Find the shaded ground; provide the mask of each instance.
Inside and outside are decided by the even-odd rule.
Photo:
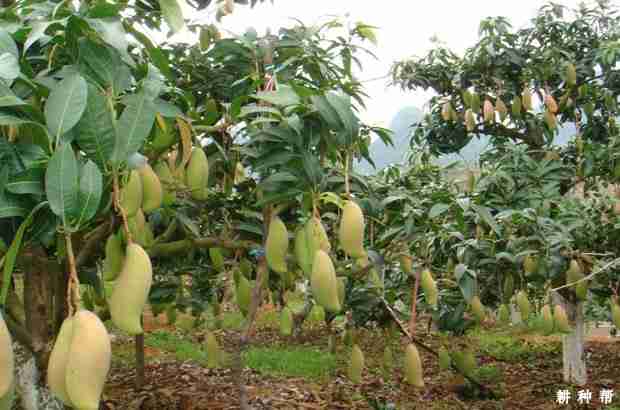
[[[542,337],[522,334],[515,336],[513,331],[493,329],[476,331],[464,338],[451,338],[449,344],[477,346],[478,369],[475,376],[502,396],[499,400],[483,400],[476,397],[476,390],[466,387],[461,378],[448,371],[440,371],[435,358],[421,350],[426,388],[418,390],[404,383],[400,366],[404,341],[397,336],[390,338],[378,330],[359,332],[358,341],[365,355],[366,367],[363,382],[357,387],[346,378],[347,363],[350,350],[339,338],[336,354],[330,354],[327,344],[328,332],[318,319],[311,321],[297,340],[278,334],[277,314],[268,311],[261,314],[251,348],[246,353],[244,375],[251,404],[257,409],[432,409],[549,409],[568,408],[554,403],[558,389],[571,388],[562,384],[561,365],[561,344],[558,337]],[[149,332],[146,338],[147,351],[146,384],[141,390],[134,389],[133,345],[130,339],[120,336],[115,340],[113,369],[104,394],[104,404],[107,409],[143,409],[215,410],[238,408],[236,381],[226,363],[218,369],[206,368],[206,351],[204,345],[206,325],[191,329],[192,320],[181,315],[174,326],[165,325],[165,319],[148,317],[145,324]],[[620,342],[599,335],[587,344],[590,389],[594,395],[590,405],[576,408],[620,410]],[[228,313],[223,322],[223,329],[215,330],[219,343],[229,354],[233,352],[239,333],[240,317]],[[395,364],[387,374],[382,368],[384,347],[388,344],[393,348]],[[615,389],[614,407],[600,405],[599,392],[603,388]],[[440,336],[433,334],[427,335],[421,325],[418,336],[436,348],[441,342]],[[577,389],[573,389],[572,398],[577,399]]]

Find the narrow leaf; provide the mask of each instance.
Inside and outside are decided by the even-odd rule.
[[[94,217],[99,207],[103,192],[102,179],[102,175],[99,169],[95,163],[91,161],[88,161],[81,170],[79,185],[79,200],[81,208],[77,225],[78,226],[87,222]]]
[[[149,134],[155,120],[156,109],[152,100],[147,98],[146,93],[140,93],[134,95],[127,99],[128,104],[121,116],[118,122],[116,130],[116,138],[115,147],[112,160],[116,163],[124,162],[132,154],[138,151],[141,147]]]
[[[88,156],[103,168],[103,164],[110,160],[114,151],[115,135],[113,120],[113,114],[110,110],[105,96],[100,93],[94,85],[89,85],[88,93],[87,106],[82,117],[76,127],[76,140],[80,147]]]

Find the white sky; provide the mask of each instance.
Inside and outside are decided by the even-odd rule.
[[[280,27],[296,24],[290,18],[298,18],[306,24],[314,23],[329,15],[343,16],[348,12],[352,22],[359,21],[378,27],[378,48],[368,44],[377,57],[376,61],[370,57],[362,56],[364,71],[357,76],[361,80],[376,78],[387,75],[393,62],[414,55],[424,55],[431,47],[430,37],[436,36],[450,48],[459,54],[476,42],[479,20],[489,16],[506,16],[515,29],[522,27],[533,17],[537,9],[547,2],[542,0],[471,0],[467,1],[451,0],[427,0],[423,1],[407,0],[275,0],[273,5],[269,1],[254,8],[237,5],[232,15],[224,17],[219,25],[221,30],[241,34],[249,27],[254,27],[261,36],[268,27],[275,34]],[[420,92],[402,92],[398,87],[387,87],[388,78],[365,83],[366,90],[370,97],[367,101],[368,110],[362,113],[362,119],[367,123],[387,127],[392,117],[404,106],[414,105],[421,108],[430,95]],[[189,9],[184,7],[186,17],[195,22],[215,23],[214,15],[189,13]],[[182,31],[169,40],[188,41],[191,37]],[[578,4],[579,0],[554,0],[572,8]]]

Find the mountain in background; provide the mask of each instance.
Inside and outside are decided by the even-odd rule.
[[[390,165],[402,163],[410,149],[409,144],[414,125],[424,117],[421,110],[413,106],[409,106],[401,109],[393,118],[389,126],[393,133],[392,137],[394,146],[387,146],[379,139],[375,140],[369,147],[370,156],[375,163],[376,169],[365,160],[359,161],[354,164],[354,168],[358,173],[366,175],[373,174]],[[480,138],[475,137],[458,153],[443,155],[435,160],[438,165],[447,165],[456,161],[462,161],[466,163],[476,162],[483,151],[490,147],[488,136],[480,136]],[[567,144],[575,134],[575,127],[570,124],[559,129],[559,134],[555,136],[554,144],[562,146]]]

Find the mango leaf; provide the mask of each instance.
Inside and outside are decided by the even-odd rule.
[[[19,76],[20,72],[19,62],[15,56],[9,53],[4,53],[0,54],[0,78],[11,82]]]
[[[113,87],[115,95],[122,91],[123,85],[116,83],[125,66],[118,54],[115,50],[107,46],[98,44],[82,37],[79,42],[80,61],[88,66],[96,78],[96,81],[105,88]],[[125,81],[118,81],[121,83]]]
[[[156,108],[154,102],[143,92],[141,92],[126,98],[127,106],[124,110],[117,124],[116,133],[116,138],[112,160],[117,164],[125,161],[132,154],[136,152],[141,148],[150,132],[155,120]]]
[[[57,23],[66,22],[66,20],[46,21],[40,21],[36,20],[31,22],[31,30],[28,36],[24,45],[24,53],[35,43],[41,39],[44,39],[50,37],[45,34],[45,32],[50,25]]]
[[[78,226],[87,222],[94,217],[99,207],[103,191],[102,175],[99,169],[95,163],[89,160],[81,169],[78,194],[79,198],[80,210],[77,225]]]
[[[450,206],[447,204],[439,203],[434,205],[433,206],[428,213],[428,217],[432,219],[442,214],[449,209]]]
[[[490,212],[489,208],[473,204],[471,206],[487,225],[489,225],[499,237],[501,235],[501,231],[499,226]]]
[[[113,114],[110,110],[105,96],[99,92],[95,86],[89,84],[88,89],[87,107],[82,116],[75,129],[76,133],[76,140],[79,145],[81,150],[90,158],[101,167],[111,158],[114,150],[115,138],[115,133],[113,121]]]
[[[252,95],[254,98],[269,102],[269,103],[282,106],[296,105],[301,102],[299,97],[297,93],[293,89],[293,88],[287,85],[281,85],[277,90],[273,91],[262,91]]]
[[[164,18],[171,30],[172,34],[176,33],[182,29],[185,25],[183,16],[182,11],[177,1],[178,0],[159,0],[160,7]]]
[[[157,98],[154,102],[157,112],[162,116],[168,118],[175,118],[183,115],[183,112],[175,105],[167,101]]]
[[[73,128],[79,121],[86,108],[87,104],[88,87],[86,81],[77,73],[72,73],[66,77],[52,90],[46,103],[44,109],[47,126],[52,136],[59,140],[61,135]]]
[[[122,60],[134,68],[135,63],[127,50],[129,45],[126,34],[121,21],[119,18],[99,18],[95,19],[85,19],[93,29],[99,33],[104,41],[116,49],[120,53]]]
[[[0,296],[0,307],[5,305],[8,292],[11,281],[11,277],[15,266],[16,259],[20,250],[26,229],[31,225],[37,211],[47,205],[47,202],[42,202],[32,209],[32,210],[28,216],[21,224],[17,231],[13,240],[3,260],[3,269],[2,290]]]
[[[469,271],[462,276],[458,282],[459,287],[464,298],[469,303],[475,294],[475,287],[476,283],[474,278],[470,274],[469,276]]]
[[[7,53],[12,54],[17,60],[19,57],[19,52],[16,44],[12,37],[6,30],[0,29],[0,54]]]
[[[43,186],[44,170],[40,168],[33,169],[30,169],[11,179],[11,181],[6,184],[6,190],[11,193],[16,194],[29,194],[40,195],[44,194]]]
[[[70,144],[63,144],[58,147],[49,162],[45,178],[45,188],[50,207],[53,213],[62,218],[64,226],[67,226],[68,219],[79,212],[80,208],[79,200],[78,171],[78,164]]]
[[[4,82],[0,81],[0,107],[6,107],[22,105],[26,104],[22,99],[16,96],[13,92]]]
[[[311,100],[314,107],[331,128],[338,129],[342,127],[341,121],[337,112],[331,105],[328,101],[325,96],[312,96]]]

